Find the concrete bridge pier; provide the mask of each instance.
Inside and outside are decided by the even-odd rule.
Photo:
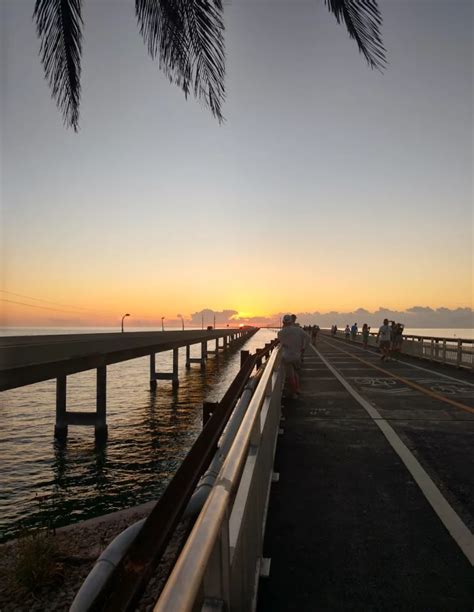
[[[57,376],[56,389],[56,412],[55,435],[56,439],[66,439],[68,434],[68,425],[93,425],[95,429],[95,435],[97,439],[104,439],[107,435],[106,412],[106,388],[107,376],[106,365],[96,368],[96,412],[77,411],[67,412],[67,375]]]
[[[200,363],[201,367],[201,369],[204,369],[206,365],[206,360],[208,356],[207,343],[207,341],[203,341],[202,343],[201,341],[201,357],[197,358],[194,358],[188,357],[188,350],[187,353],[187,360],[186,364],[189,369],[191,363]]]
[[[207,350],[207,354],[213,354],[218,355],[219,351],[219,338],[216,338],[215,341],[215,349],[213,350]]]
[[[173,352],[173,372],[156,372],[155,358],[155,354],[150,354],[150,388],[152,391],[156,391],[157,385],[157,380],[171,380],[173,388],[177,388],[179,385],[179,377],[178,373],[179,361],[179,349],[174,347]]]

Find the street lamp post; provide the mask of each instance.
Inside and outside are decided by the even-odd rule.
[[[124,320],[125,318],[131,316],[129,315],[131,314],[127,313],[123,315],[121,322],[121,331],[123,334],[124,330]]]
[[[162,331],[164,331],[164,321],[165,317],[163,316],[161,317]]]
[[[181,318],[182,324],[182,329],[184,332],[184,320],[182,315],[181,314],[177,314],[177,317],[180,318]]]

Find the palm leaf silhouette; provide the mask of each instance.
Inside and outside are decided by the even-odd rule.
[[[52,91],[52,95],[62,113],[65,124],[77,131],[79,115],[81,61],[82,43],[82,33],[81,0],[36,0],[34,14],[38,35],[41,41],[40,53],[46,76]]]
[[[330,12],[334,14],[338,23],[345,23],[349,36],[355,40],[358,46],[359,50],[364,56],[371,67],[381,70],[386,66],[385,50],[380,33],[382,20],[378,5],[376,0],[324,0]]]
[[[159,57],[160,67],[171,81],[182,87],[186,97],[191,91],[209,107],[214,116],[223,121],[222,106],[225,96],[224,82],[225,72],[225,62],[222,9],[222,2],[218,0],[135,0],[136,12],[140,30],[152,58]]]
[[[222,0],[135,0],[135,10],[140,31],[152,59],[158,58],[160,67],[171,82],[181,87],[187,97],[191,92],[207,106],[219,121],[223,122],[222,107],[225,97],[224,79],[225,75],[224,28]],[[38,35],[41,41],[40,56],[53,97],[62,113],[65,124],[77,131],[79,116],[82,34],[81,0],[36,0],[34,14]],[[383,69],[386,63],[385,52],[380,32],[382,20],[376,0],[324,0],[327,7],[335,16],[338,23],[344,23],[351,38],[356,40],[359,50],[372,68]]]

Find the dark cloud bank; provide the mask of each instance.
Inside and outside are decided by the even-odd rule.
[[[474,328],[474,312],[472,308],[461,308],[451,309],[443,307],[434,309],[429,307],[415,306],[402,311],[394,310],[384,307],[380,307],[374,313],[362,308],[349,312],[341,312],[333,311],[325,313],[317,312],[296,312],[300,324],[311,324],[316,323],[323,327],[329,327],[335,323],[339,326],[356,322],[360,325],[367,323],[372,326],[379,325],[384,318],[404,323],[407,328]],[[238,318],[238,311],[230,309],[221,311],[215,311],[210,308],[191,314],[191,323],[196,326],[201,325],[203,315],[206,326],[212,324],[215,316],[217,325],[243,323],[259,325],[267,325],[278,324],[281,316],[287,313],[276,313],[268,317]]]

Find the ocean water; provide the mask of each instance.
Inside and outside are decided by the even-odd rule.
[[[195,363],[189,371],[185,367],[185,349],[180,350],[179,389],[173,390],[169,381],[158,381],[158,391],[154,394],[149,391],[149,358],[144,357],[109,366],[107,372],[107,409],[108,437],[106,442],[99,445],[95,443],[93,427],[70,426],[67,442],[59,443],[54,438],[55,408],[55,380],[48,381],[0,393],[0,460],[1,464],[0,497],[0,541],[13,537],[24,529],[46,525],[59,526],[139,504],[159,497],[202,428],[202,401],[219,401],[240,367],[240,349],[254,351],[276,337],[276,331],[262,329],[243,344],[216,357],[210,355],[205,372]],[[95,410],[95,370],[68,376],[67,403],[69,410]],[[23,328],[10,331],[9,335],[44,333],[79,333],[104,332],[104,328],[46,329]],[[156,354],[156,371],[172,371],[172,352]],[[199,356],[200,346],[191,346],[191,356]]]

